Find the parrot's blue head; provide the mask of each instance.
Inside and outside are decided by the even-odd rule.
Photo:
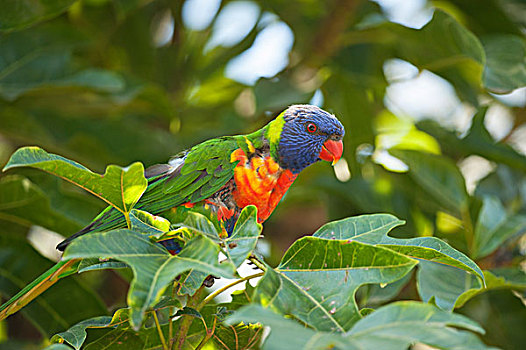
[[[342,139],[345,133],[344,127],[335,116],[315,106],[309,105],[293,105],[288,108],[275,120],[271,123],[270,130],[280,128],[279,137],[274,140],[277,144],[276,146],[277,159],[281,167],[290,170],[296,174],[300,172],[309,165],[321,160],[325,160],[330,162],[334,165],[340,158],[343,152],[343,146]]]

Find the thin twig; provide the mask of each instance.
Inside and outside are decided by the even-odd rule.
[[[154,310],[153,313],[153,315],[157,330],[164,350],[169,350],[165,340],[164,335],[161,328],[157,315],[156,310]]]
[[[199,310],[211,300],[212,300],[218,295],[222,293],[228,289],[238,284],[251,279],[263,276],[265,272],[261,272],[256,274],[247,276],[237,280],[221,288],[210,294],[198,305],[197,309]]]
[[[263,271],[266,271],[267,268],[266,267],[263,263],[258,260],[255,256],[250,256],[248,260],[250,261],[260,269]]]
[[[216,326],[217,318],[218,317],[214,317],[213,325],[211,329],[210,330],[206,327],[206,323],[202,322],[205,324],[205,330],[206,332],[205,337],[204,337],[196,348],[195,350],[199,350],[211,339],[214,334]]]

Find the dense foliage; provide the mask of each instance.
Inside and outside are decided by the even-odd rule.
[[[241,3],[257,10],[255,23],[235,40],[218,39],[223,15],[240,2],[222,1],[201,26],[187,20],[190,1],[54,0],[0,1],[0,164],[6,167],[0,177],[0,294],[4,302],[56,262],[56,232],[67,237],[88,223],[106,205],[112,205],[129,218],[129,228],[87,235],[74,241],[63,254],[76,273],[65,277],[19,312],[0,322],[0,348],[97,349],[235,348],[279,348],[405,349],[418,342],[445,349],[522,348],[524,343],[526,275],[524,271],[526,216],[525,98],[526,74],[525,7],[519,0],[452,0],[427,3],[430,19],[421,29],[410,28],[387,19],[386,8],[368,0],[298,1],[267,0]],[[288,105],[311,101],[336,114],[346,127],[344,159],[332,169],[328,164],[315,164],[302,173],[264,227],[256,223],[255,207],[246,207],[230,237],[222,237],[215,221],[204,213],[188,212],[184,218],[161,218],[132,208],[145,189],[144,167],[161,162],[185,148],[214,136],[255,131]],[[243,83],[229,78],[233,63],[256,46],[268,28],[285,23],[295,38],[286,66],[276,76]],[[430,74],[449,86],[468,118],[462,127],[458,111],[445,106],[414,118],[394,103],[393,88]],[[208,288],[210,274],[246,288],[234,293],[231,301],[217,301],[215,297],[231,294],[222,287]],[[184,248],[174,256],[154,242],[175,236]],[[519,95],[519,104],[501,96],[513,91]],[[483,168],[483,174],[473,179],[473,172]],[[407,67],[402,75],[392,67]],[[491,120],[495,110],[506,111]]]

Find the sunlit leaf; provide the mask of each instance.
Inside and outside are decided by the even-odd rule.
[[[359,286],[368,283],[389,283],[401,278],[416,265],[417,261],[387,249],[357,242],[350,242],[342,240],[328,240],[315,237],[305,237],[295,242],[287,251],[276,269],[268,268],[263,278],[259,283],[255,292],[254,300],[284,314],[291,314],[318,330],[334,332],[345,332],[360,318],[354,295]]]
[[[422,237],[407,239],[401,239],[389,237],[387,233],[395,227],[405,223],[401,220],[390,214],[373,214],[353,217],[329,223],[323,226],[313,234],[313,236],[328,239],[333,239],[354,241],[386,247],[413,258],[451,266],[467,271],[476,275],[483,280],[483,274],[479,267],[470,259],[467,256],[453,248],[445,242],[435,237]]]
[[[132,209],[130,213],[130,219],[131,229],[137,232],[140,232],[149,235],[159,236],[166,232],[170,230],[171,223],[163,217],[153,215],[145,211],[134,209]]]
[[[9,161],[3,170],[19,167],[31,167],[43,170],[66,180],[84,189],[105,201],[123,213],[129,212],[142,195],[147,186],[147,181],[144,177],[144,168],[142,164],[137,162],[124,169],[114,165],[108,166],[104,175],[100,175],[92,172],[88,169],[80,164],[60,156],[48,153],[42,149],[37,147],[25,147],[20,149],[11,156]]]

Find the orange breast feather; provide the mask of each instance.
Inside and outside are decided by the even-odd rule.
[[[249,161],[245,153],[242,149],[238,149],[231,154],[231,162],[240,161],[234,170],[234,179],[236,183],[236,188],[233,195],[237,205],[242,208],[248,205],[255,205],[258,210],[258,220],[260,223],[264,221],[268,218],[297,176],[293,174],[290,170],[282,170],[278,164],[270,157],[263,158],[256,156],[252,157]]]

